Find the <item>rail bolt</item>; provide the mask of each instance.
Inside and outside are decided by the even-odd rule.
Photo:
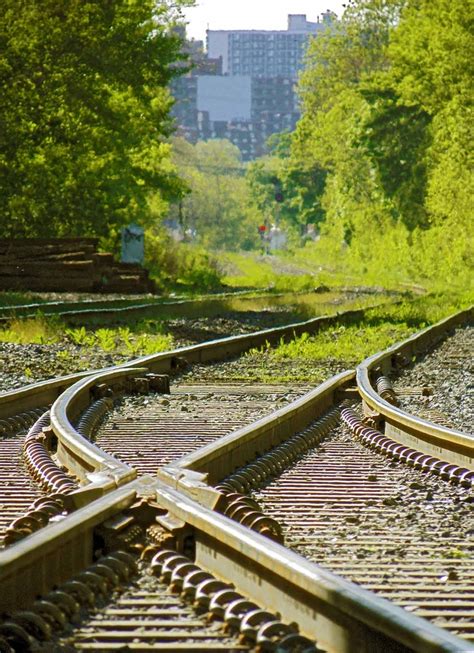
[[[31,611],[21,611],[15,613],[11,618],[12,622],[17,624],[29,633],[34,638],[39,641],[46,641],[50,639],[52,634],[51,626],[39,615]]]
[[[220,591],[224,590],[231,589],[229,585],[216,579],[206,579],[197,585],[195,596],[195,603],[197,607],[208,609],[213,595]]]
[[[103,596],[107,595],[108,590],[107,583],[104,577],[87,569],[76,576],[76,580],[85,584],[95,593],[101,594]]]
[[[7,641],[12,651],[16,652],[21,651],[27,653],[33,650],[33,646],[35,645],[34,640],[23,627],[10,621],[7,621],[0,625],[0,636]]]
[[[179,592],[182,588],[185,577],[191,572],[200,570],[198,566],[193,563],[188,561],[178,564],[172,571],[170,579],[170,583],[172,591]]]
[[[161,570],[161,574],[160,576],[164,583],[169,583],[170,581],[172,572],[177,565],[190,562],[188,558],[179,554],[175,552],[175,556],[170,556],[166,559],[162,565]],[[153,562],[152,567],[153,569]]]
[[[108,555],[100,558],[100,563],[106,565],[114,571],[119,577],[121,582],[127,582],[130,576],[133,571],[128,564],[117,556],[118,551]]]
[[[246,638],[254,642],[256,639],[257,633],[263,624],[269,623],[275,621],[275,615],[270,612],[260,609],[256,609],[246,614],[242,619],[240,626],[240,633]]]
[[[84,604],[90,607],[94,606],[95,599],[94,594],[88,585],[80,581],[74,579],[61,585],[61,590],[68,593],[80,604]]]
[[[105,581],[110,589],[117,586],[119,583],[119,578],[117,574],[108,566],[103,564],[102,565],[100,561],[88,568],[88,571],[100,575]]]
[[[50,601],[42,599],[39,599],[33,603],[32,608],[37,613],[55,629],[62,629],[66,624],[66,619],[65,612],[56,605]]]
[[[70,594],[62,589],[54,590],[48,593],[45,597],[45,601],[49,602],[56,606],[65,613],[66,617],[70,619],[74,618],[80,609],[80,605],[76,599]]]
[[[283,638],[289,635],[297,634],[297,630],[292,626],[284,624],[278,620],[274,620],[261,626],[256,635],[256,641],[262,651],[273,651],[277,649],[277,643],[278,645],[278,652],[280,649],[280,643]],[[293,652],[296,649],[286,649]]]
[[[176,550],[167,549],[163,549],[158,551],[152,559],[151,563],[151,567],[153,574],[159,576],[161,573],[162,567],[164,563],[169,557],[177,555]]]

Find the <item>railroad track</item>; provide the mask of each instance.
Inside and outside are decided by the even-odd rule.
[[[310,386],[302,384],[289,390],[283,385],[236,383],[205,384],[176,382],[172,384],[169,393],[152,397],[139,397],[127,398],[110,413],[94,438],[95,444],[137,470],[139,474],[156,474],[158,468],[200,448],[246,425],[254,422],[263,415],[271,413],[272,409],[287,404],[310,390]]]
[[[11,649],[18,637],[46,637],[34,615],[54,626],[55,635],[41,646],[46,650],[117,650],[126,645],[132,650],[249,650],[353,651],[386,650],[450,651],[471,650],[458,635],[469,637],[473,598],[468,586],[472,575],[471,548],[452,530],[445,541],[451,554],[434,557],[426,571],[419,541],[406,542],[407,532],[396,521],[398,500],[406,512],[415,511],[398,491],[406,484],[417,506],[420,492],[431,492],[467,509],[471,482],[469,441],[463,434],[419,420],[415,438],[410,415],[394,425],[393,404],[378,397],[374,389],[383,370],[401,359],[404,349],[425,348],[433,341],[425,333],[397,350],[358,368],[359,388],[369,420],[363,426],[345,405],[358,402],[353,372],[344,373],[301,397],[306,389],[258,388],[255,393],[244,387],[224,383],[210,390],[198,385],[169,387],[161,373],[181,364],[180,359],[217,358],[255,344],[255,340],[230,339],[134,362],[127,368],[105,371],[92,377],[80,376],[37,389],[32,397],[20,393],[23,410],[59,394],[51,409],[51,426],[28,437],[41,441],[65,478],[48,468],[64,495],[63,511],[5,550],[0,577],[5,588],[1,608],[10,615],[0,634]],[[138,576],[131,584],[117,572],[120,588],[95,613],[91,606],[76,629],[64,631],[44,604],[27,613],[37,595],[64,591],[87,603],[87,588],[94,592],[101,583],[107,600],[114,577],[96,561],[124,550],[138,557]],[[410,440],[394,457],[410,456],[419,467],[431,459],[434,479],[368,450],[368,441],[387,447],[396,427],[399,441]],[[113,412],[98,429],[114,398],[135,393],[135,397],[120,400],[127,410],[132,406],[136,415],[121,422]],[[431,337],[437,339],[453,325],[469,318],[469,312],[434,328]],[[341,575],[398,601],[406,611],[345,580]],[[385,579],[394,560],[404,581],[402,596],[394,578]],[[377,531],[371,539],[366,531],[378,514],[386,523],[384,533]],[[325,489],[333,472],[340,481],[334,501]],[[214,590],[202,598],[200,584],[184,592],[193,576]],[[431,448],[443,438],[445,458],[435,459]],[[226,601],[213,613],[209,606],[220,591]],[[411,610],[441,623],[444,631],[418,618]],[[387,549],[406,548],[406,552],[386,561]],[[280,409],[263,417],[270,397]],[[28,582],[28,590],[18,593],[18,576]],[[166,609],[181,615],[171,626]],[[4,415],[15,405],[11,397],[3,405]],[[217,619],[209,631],[203,613]],[[430,576],[443,585],[432,589],[426,581]],[[316,490],[308,491],[308,478],[317,478]],[[430,605],[421,586],[428,592],[438,592]],[[347,427],[341,427],[338,417],[342,405]],[[101,568],[84,575],[84,569],[93,564]],[[421,592],[408,595],[415,580]],[[427,544],[430,551],[441,548],[438,541]],[[146,401],[154,407],[145,421]],[[129,432],[136,432],[136,442],[126,441]],[[174,550],[187,555],[187,560],[177,559]],[[210,405],[207,418],[202,409],[202,403]],[[336,576],[312,560],[334,569]],[[374,425],[388,434],[378,437]],[[464,516],[459,510],[461,528],[465,528]],[[146,602],[148,615],[137,605]],[[163,573],[163,559],[170,561]]]

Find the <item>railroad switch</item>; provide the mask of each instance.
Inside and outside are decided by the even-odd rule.
[[[175,543],[175,549],[189,555],[194,551],[194,529],[184,522],[170,513],[169,512],[156,518],[156,523],[167,533],[173,536]]]
[[[383,432],[384,425],[384,421],[383,417],[379,412],[374,410],[363,401],[363,414],[364,416],[362,420],[363,424],[375,429]]]
[[[170,366],[173,371],[174,371],[178,372],[185,369],[189,366],[189,363],[186,358],[185,358],[181,356],[175,356],[171,359]]]
[[[132,387],[132,392],[139,394],[148,394],[150,390],[150,383],[148,379],[143,377],[136,377],[130,380]]]
[[[147,528],[154,523],[157,517],[166,514],[166,509],[163,508],[151,498],[147,497],[148,498],[141,498],[126,511],[127,514],[133,516],[137,524],[144,528]]]
[[[41,435],[36,436],[36,440],[41,442],[49,452],[53,452],[57,450],[58,440],[56,434],[51,426],[47,426],[42,428]]]

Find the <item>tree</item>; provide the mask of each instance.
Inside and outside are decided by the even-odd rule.
[[[320,200],[324,186],[326,172],[317,165],[300,160],[296,161],[291,157],[291,150],[293,134],[288,132],[276,134],[269,139],[268,146],[270,154],[249,164],[247,171],[247,180],[249,184],[252,200],[263,221],[268,220],[272,222],[278,220],[288,230],[300,233],[309,222],[319,223],[323,216]]]
[[[296,171],[295,185],[301,184],[300,197],[312,189],[312,197],[306,208],[306,221],[319,223],[329,249],[335,254],[344,246],[350,245],[352,254],[359,260],[368,244],[368,240],[381,225],[390,225],[393,220],[393,206],[381,190],[374,176],[373,165],[362,141],[366,131],[365,124],[370,114],[368,101],[361,93],[361,85],[373,75],[388,68],[387,50],[390,33],[404,4],[403,0],[363,0],[350,3],[342,19],[313,39],[308,50],[306,66],[299,85],[302,105],[302,115],[291,143],[290,162],[287,167]]]
[[[192,233],[199,243],[212,248],[235,249],[251,247],[256,240],[256,224],[252,218],[249,191],[244,175],[245,171],[238,148],[229,141],[224,139],[201,141],[194,146],[180,139],[174,139],[175,163],[180,174],[188,185],[189,192],[181,202],[179,207],[174,208],[172,216],[183,224],[184,229]]]
[[[170,30],[185,0],[176,0],[172,6],[162,0],[31,0],[27,2],[3,0],[0,17],[0,92],[2,96],[0,111],[0,206],[5,236],[103,235],[133,220],[143,224],[151,219],[149,201],[152,190],[166,201],[182,193],[182,185],[170,163],[170,146],[165,139],[172,131],[168,113],[172,102],[167,87],[172,77],[182,71],[174,63],[180,59],[180,39]]]
[[[474,36],[472,28],[473,0],[352,0],[342,20],[314,40],[309,50],[307,67],[300,84],[303,114],[292,140],[290,161],[297,170],[321,169],[326,172],[320,196],[322,213],[320,252],[329,252],[331,259],[343,261],[352,269],[372,270],[374,278],[380,274],[380,254],[383,249],[384,268],[389,268],[392,275],[400,272],[418,279],[441,277],[452,282],[461,281],[469,275],[473,241],[472,192],[474,185],[472,142],[473,77],[469,56],[474,47]]]

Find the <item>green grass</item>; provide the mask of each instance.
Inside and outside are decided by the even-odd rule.
[[[38,315],[37,317],[28,319],[14,319],[9,322],[7,326],[0,328],[0,341],[21,344],[44,344],[58,342],[60,338],[60,324],[55,320]]]
[[[312,290],[317,284],[317,280],[313,274],[309,273],[295,274],[279,273],[275,272],[270,259],[263,260],[255,254],[249,254],[226,253],[221,255],[221,263],[223,267],[232,270],[223,276],[222,281],[226,286],[237,288],[245,288],[266,289],[279,292]]]
[[[19,344],[57,344],[62,342],[86,348],[96,348],[105,352],[114,352],[118,355],[131,357],[156,353],[173,348],[173,339],[171,335],[162,333],[160,323],[148,321],[139,323],[132,328],[128,327],[88,329],[84,327],[76,328],[67,328],[57,319],[38,316],[31,319],[15,319],[10,322],[7,327],[0,329],[0,342],[9,342]],[[66,359],[69,352],[61,352],[61,356]]]
[[[133,330],[129,327],[107,328],[99,328],[94,331],[88,330],[84,327],[64,330],[68,341],[78,346],[95,347],[107,352],[115,351],[120,354],[133,356],[146,355],[168,350],[173,347],[173,339],[171,335],[161,333],[158,324],[149,321],[144,323],[140,323]]]
[[[429,325],[471,304],[473,298],[467,293],[455,295],[445,293],[421,296],[414,301],[405,301],[395,304],[387,304],[367,310],[363,318],[347,324],[342,320],[337,324],[314,335],[304,334],[290,342],[282,342],[275,348],[265,347],[245,354],[261,367],[260,380],[272,382],[321,380],[332,375],[328,362],[337,363],[336,369],[352,368],[369,355],[384,349]],[[24,344],[30,343],[49,344],[64,342],[83,348],[95,348],[129,358],[156,353],[171,349],[174,345],[172,336],[163,332],[163,324],[155,320],[146,320],[123,327],[93,329],[84,327],[68,328],[56,318],[49,318],[39,315],[33,319],[14,319],[5,327],[0,330],[0,341]],[[65,362],[69,355],[67,351],[61,354]]]
[[[392,344],[409,336],[412,330],[406,325],[395,325],[388,323],[378,326],[372,326],[361,324],[352,325],[348,326],[341,324],[334,328],[320,333],[314,336],[310,336],[306,333],[289,343],[280,343],[272,355],[275,360],[294,359],[319,360],[329,359],[343,361],[360,361],[376,351],[386,349]]]
[[[272,368],[271,378],[275,383],[289,380],[288,372],[284,366],[292,362],[291,376],[292,380],[313,380],[314,376],[310,363],[318,365],[329,361],[339,363],[340,368],[353,367],[372,354],[385,349],[429,325],[434,323],[471,304],[468,295],[455,297],[445,294],[425,296],[411,302],[387,305],[367,310],[363,318],[348,324],[341,322],[330,328],[313,335],[305,334],[289,342],[282,342],[275,348],[266,347],[248,352],[247,356],[254,360],[257,355],[261,357],[261,366]],[[284,364],[281,370],[275,373],[275,362]]]

